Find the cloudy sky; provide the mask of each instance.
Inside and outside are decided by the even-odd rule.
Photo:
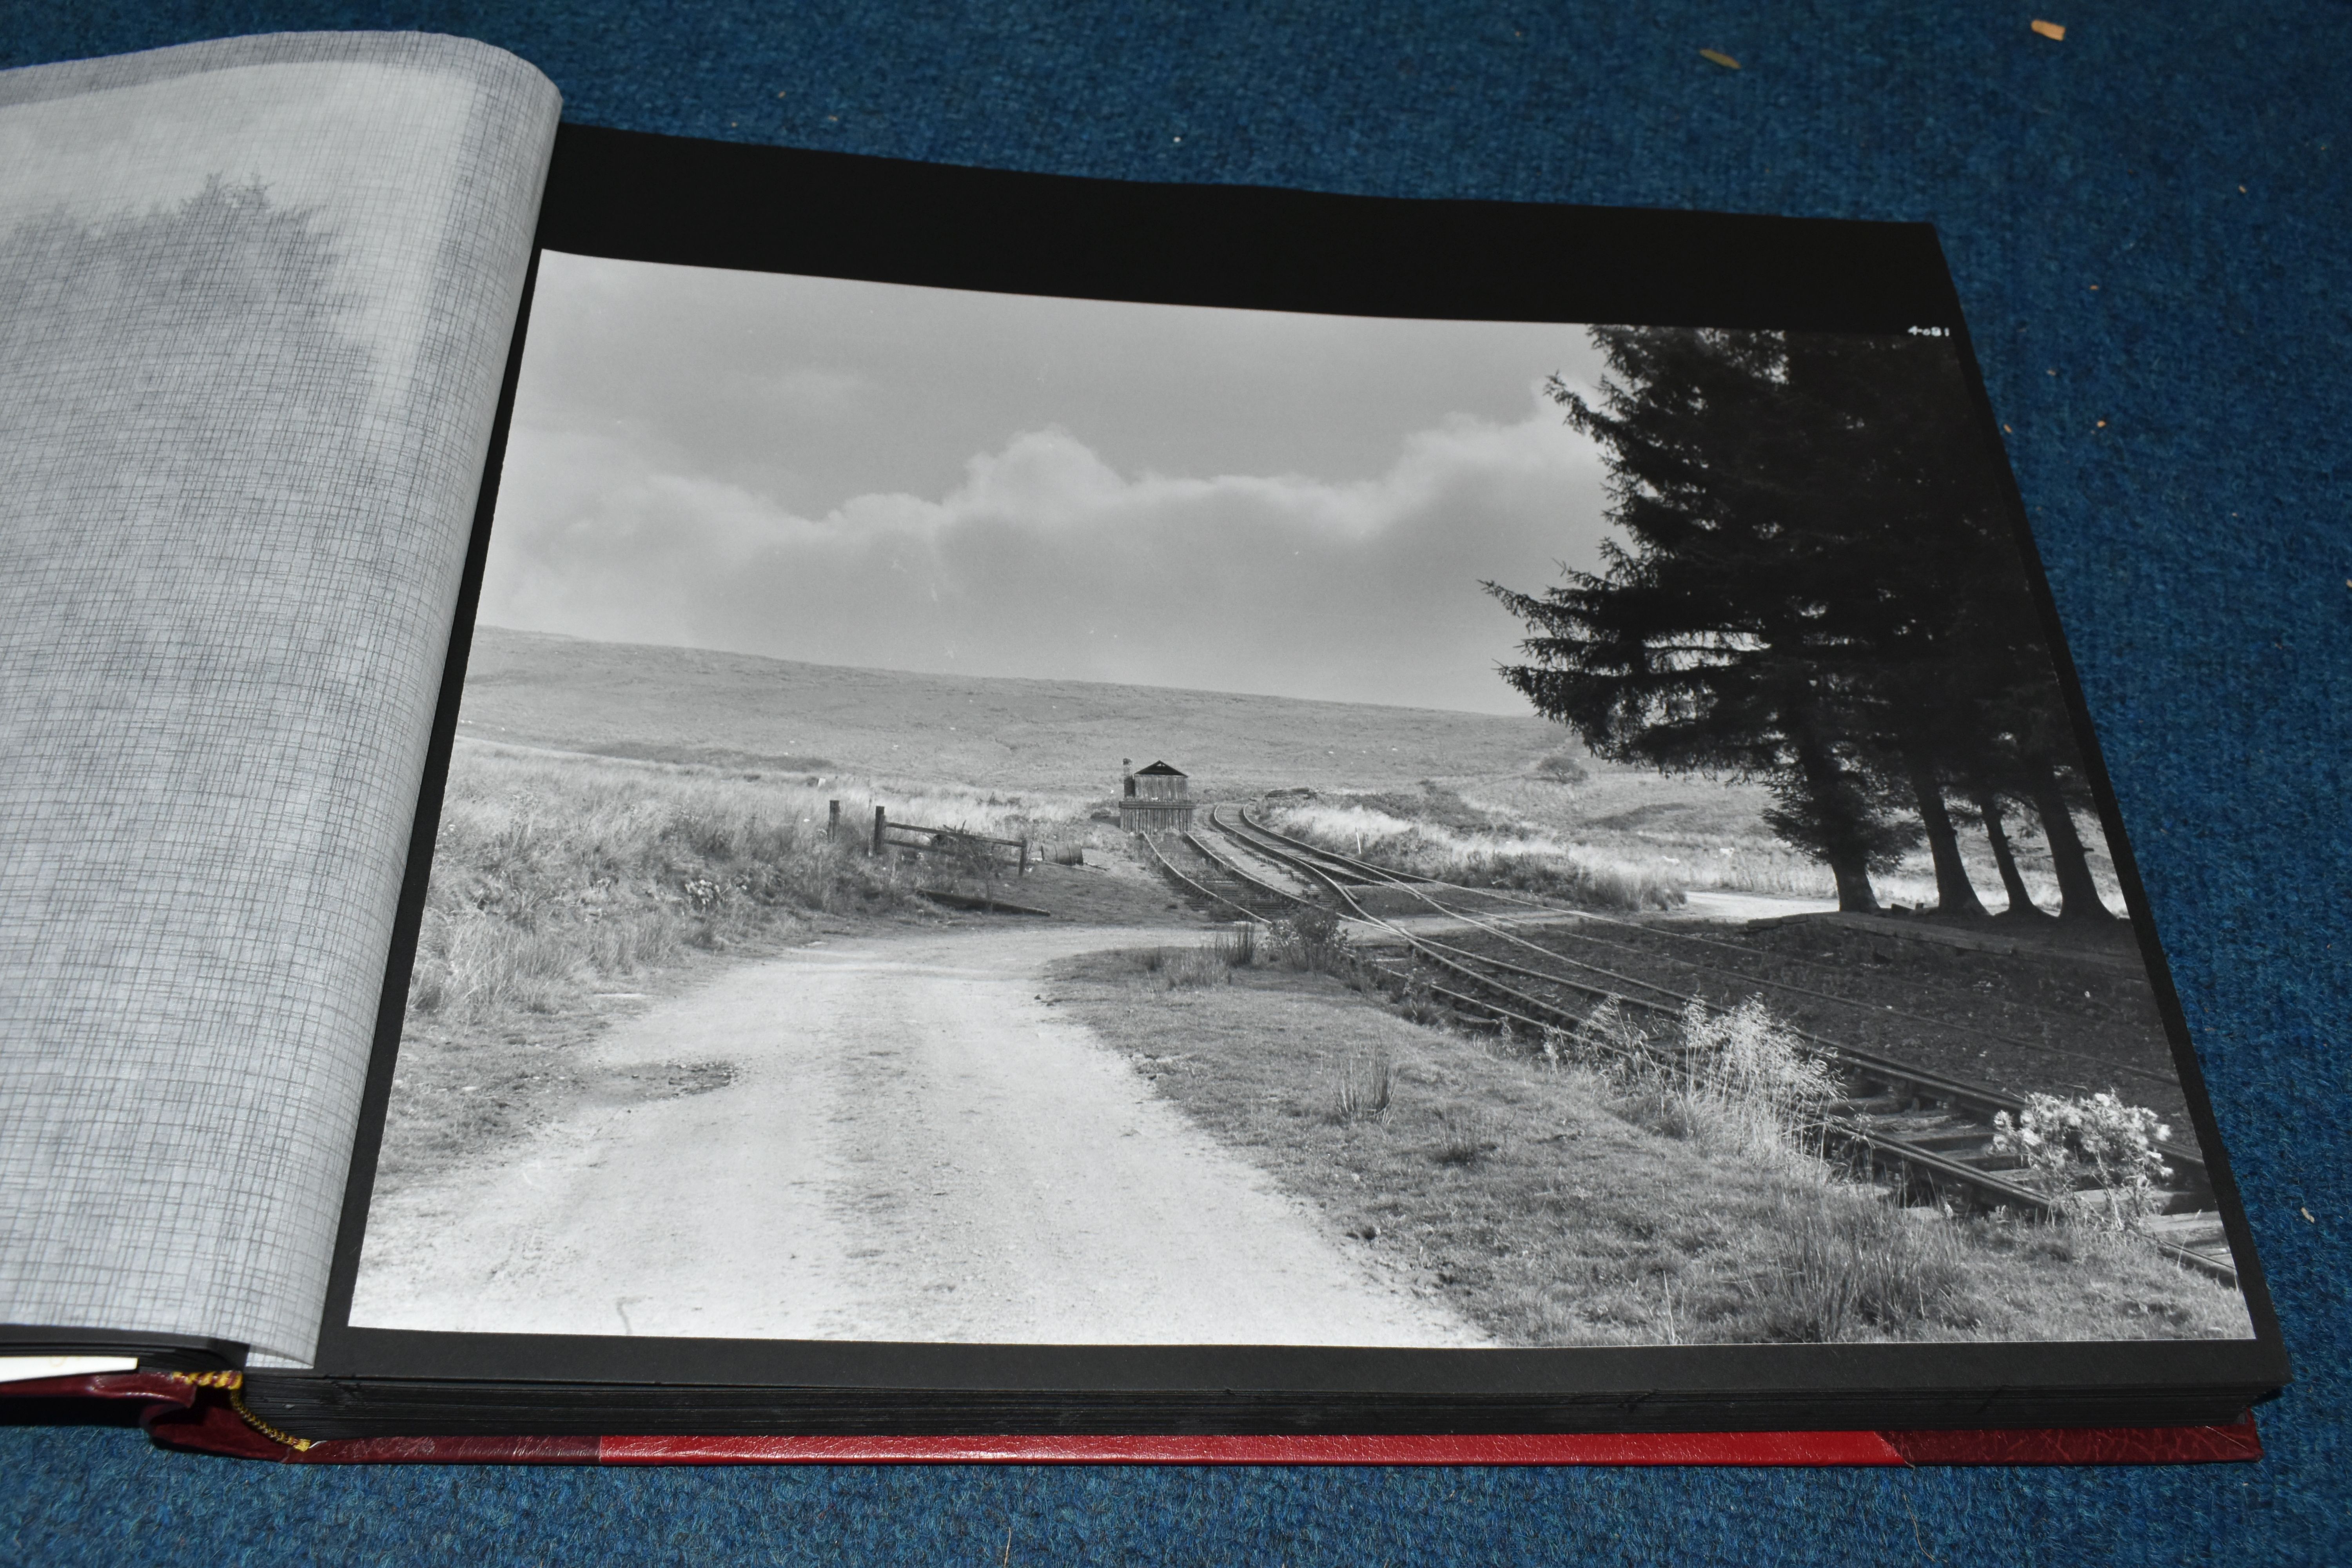
[[[1016,297],[549,255],[543,258],[482,604],[485,621],[528,629],[929,672],[1077,679],[1499,712],[1526,711],[1493,671],[1523,632],[1477,585],[1484,577],[1532,590],[1594,560],[1605,502],[1599,458],[1537,389],[1552,371],[1589,384],[1599,363],[1578,327],[1382,321]]]

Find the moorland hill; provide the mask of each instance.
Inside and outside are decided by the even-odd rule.
[[[1111,793],[1123,758],[1167,761],[1193,776],[1195,791],[1213,799],[1286,787],[1378,790],[1432,777],[1456,779],[1518,775],[1574,743],[1563,730],[1540,719],[1078,681],[945,676],[826,665],[679,647],[604,642],[482,626],[474,634],[460,732],[485,740],[645,760],[775,771],[930,779],[992,789]]]

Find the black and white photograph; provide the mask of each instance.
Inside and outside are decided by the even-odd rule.
[[[349,1323],[434,1332],[966,1344],[1486,1348],[2244,1339],[2252,1333],[2079,707],[2069,700],[2025,534],[1960,348],[1945,328],[1879,334],[1339,316],[1008,294],[546,253],[541,258]]]

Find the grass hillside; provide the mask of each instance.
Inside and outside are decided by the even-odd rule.
[[[459,731],[471,740],[814,784],[930,809],[931,818],[973,825],[1013,812],[1040,832],[1048,819],[1075,821],[1116,793],[1121,758],[1166,760],[1188,773],[1197,799],[1250,799],[1270,791],[1312,791],[1276,805],[1292,831],[1435,874],[1513,883],[1543,885],[1487,861],[1532,859],[1575,877],[1603,870],[1663,889],[1713,889],[1820,898],[1832,895],[1827,868],[1778,842],[1762,823],[1769,795],[1760,784],[1660,774],[1591,759],[1563,728],[1538,719],[1087,682],[927,675],[483,627],[476,630]],[[2046,905],[2056,894],[2036,825],[2021,811],[2009,823],[2029,885]],[[1881,898],[1911,904],[1934,899],[1924,847],[1874,879]],[[1961,846],[1980,894],[1999,908],[2000,889],[1981,833],[1964,828]],[[2095,825],[2084,825],[2104,883],[2112,886]]]
[[[1378,789],[1426,777],[1517,775],[1570,742],[1561,729],[1540,720],[1083,682],[921,675],[662,647],[600,642],[483,626],[476,630],[463,710],[464,732],[477,738],[643,760],[781,772],[919,777],[992,789],[1113,794],[1122,759],[1165,759],[1192,775],[1196,793],[1223,798],[1280,787]]]

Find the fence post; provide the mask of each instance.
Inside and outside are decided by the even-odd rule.
[[[1024,835],[1020,841],[1019,876],[1024,878],[1029,868],[1030,846],[1028,837]]]
[[[880,857],[884,850],[887,822],[885,806],[876,805],[874,812],[874,820],[871,856]]]
[[[841,802],[836,799],[829,801],[829,807],[827,838],[829,842],[837,839],[839,835],[841,810]]]

